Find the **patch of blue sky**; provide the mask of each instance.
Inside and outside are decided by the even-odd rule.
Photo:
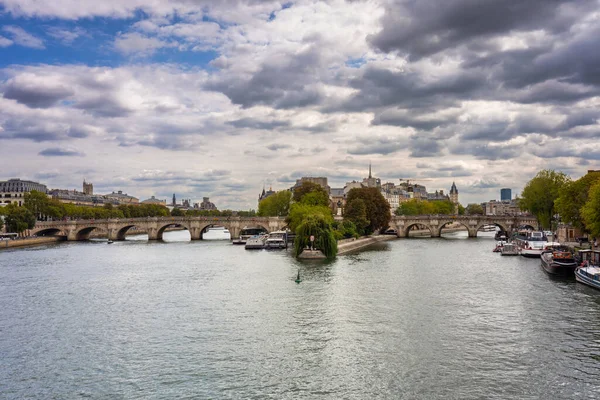
[[[0,16],[0,35],[12,40],[13,36],[10,32],[2,30],[6,26],[17,26],[30,34],[43,41],[44,48],[33,48],[20,45],[16,43],[0,49],[0,68],[13,65],[52,64],[52,65],[81,64],[92,66],[102,66],[115,67],[135,61],[146,63],[152,62],[181,64],[209,69],[209,62],[219,56],[215,50],[199,51],[181,51],[177,48],[160,49],[149,57],[137,59],[119,54],[114,48],[114,41],[119,33],[130,32],[131,25],[145,17],[144,13],[138,12],[135,17],[127,19],[97,18],[83,19],[76,21],[70,21],[50,19],[15,19],[5,16]],[[79,33],[73,40],[66,42],[52,35],[56,30]],[[177,16],[173,16],[173,23],[181,19]]]
[[[358,58],[349,58],[345,63],[345,65],[351,68],[359,68],[368,62],[367,61],[364,57],[360,57]]]
[[[84,19],[76,21],[70,21],[51,19],[15,19],[5,16],[0,16],[0,34],[12,41],[14,37],[12,33],[3,29],[8,26],[16,26],[39,39],[43,42],[44,48],[31,48],[16,43],[0,49],[0,66],[27,64],[68,64],[75,63],[91,65],[104,65],[109,66],[118,65],[121,57],[113,51],[112,44],[117,33],[124,31],[137,19],[118,19],[102,18]],[[66,42],[53,35],[57,31],[77,32],[77,37]]]

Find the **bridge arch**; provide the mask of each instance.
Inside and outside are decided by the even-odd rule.
[[[127,225],[120,227],[116,232],[116,233],[112,239],[115,240],[121,241],[126,240],[126,237],[129,230],[133,228],[136,228],[144,230],[144,228],[138,225],[134,224],[127,224]]]
[[[442,230],[448,225],[454,223],[456,223],[464,227],[469,234],[469,236],[472,236],[471,230],[470,228],[464,221],[460,220],[445,220],[440,222],[437,228],[437,233],[440,238],[442,234]]]
[[[187,223],[183,221],[173,221],[175,222],[170,222],[159,226],[156,232],[156,239],[159,240],[163,240],[163,235],[166,229],[170,227],[181,227],[187,230],[190,234],[190,239],[194,239],[193,235],[193,231]],[[149,239],[150,237],[150,231],[149,233]]]
[[[424,228],[428,230],[429,230],[431,237],[435,237],[435,233],[431,226],[429,224],[425,224],[420,222],[413,222],[408,224],[408,225],[404,227],[404,237],[408,238],[409,234],[413,227],[417,227],[419,229]]]
[[[67,236],[67,235],[62,229],[58,228],[44,228],[38,230],[33,233],[37,236]]]
[[[74,240],[79,241],[89,240],[90,236],[90,235],[94,230],[105,231],[102,227],[96,226],[88,226],[77,230],[73,231],[71,235],[74,237]],[[68,239],[71,240],[73,239]]]

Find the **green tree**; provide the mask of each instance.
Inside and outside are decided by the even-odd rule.
[[[286,220],[291,230],[294,232],[307,216],[316,215],[323,219],[326,223],[331,224],[333,223],[333,217],[331,211],[329,207],[321,206],[311,206],[306,204],[300,203],[295,203],[290,206],[290,211],[289,215]]]
[[[436,214],[435,210],[434,202],[430,202],[426,200],[412,199],[402,203],[396,211],[397,215],[427,215]]]
[[[34,228],[36,221],[35,215],[31,211],[25,207],[20,207],[13,203],[6,206],[6,214],[5,221],[8,232],[12,232],[21,234],[24,230]]]
[[[173,208],[171,211],[171,216],[178,217],[183,216],[185,215],[184,211],[178,208]]]
[[[585,204],[580,210],[583,223],[587,231],[597,238],[600,237],[600,181],[598,181],[589,189],[588,198]]]
[[[259,203],[258,214],[260,216],[276,216],[280,217],[287,216],[289,213],[292,196],[292,193],[288,190],[283,190],[276,193],[266,198]]]
[[[484,209],[483,208],[480,204],[472,203],[468,204],[465,210],[466,214],[469,215],[484,215],[485,213]]]
[[[441,201],[442,200],[438,200],[436,201],[432,201],[430,202],[433,207],[433,213],[436,214],[449,215],[454,213],[454,205],[451,201],[447,200]]]
[[[461,215],[465,215],[465,207],[463,206],[459,203],[458,206],[458,214]]]
[[[564,186],[570,182],[570,179],[566,174],[552,170],[542,170],[533,178],[528,182],[523,191],[519,203],[520,208],[531,212],[537,219],[541,226],[545,229],[550,229],[552,218],[555,213],[555,202],[559,196],[560,191]]]
[[[363,200],[366,207],[366,217],[369,221],[369,225],[364,232],[368,234],[388,227],[391,219],[390,205],[377,188],[371,187],[373,188],[353,188],[348,192],[346,200],[347,204],[358,198]]]
[[[320,198],[318,194],[312,196],[311,202],[317,199],[323,200],[324,198],[324,203],[319,205],[329,206],[329,196],[326,190],[321,186],[317,184],[312,182],[305,181],[298,187],[293,189],[293,198],[294,202],[301,202],[304,196],[310,193],[321,193]],[[317,205],[316,203],[312,205]]]
[[[344,220],[352,223],[355,227],[358,234],[361,235],[365,234],[365,229],[370,226],[370,222],[367,218],[367,209],[364,200],[360,198],[354,198],[349,203],[348,201],[344,210]]]
[[[587,230],[581,214],[582,207],[588,202],[588,193],[593,185],[600,181],[600,172],[589,172],[584,176],[577,180],[568,182],[560,189],[559,196],[556,200],[555,205],[555,210],[560,216],[562,221],[570,223],[574,226],[583,230]]]
[[[337,243],[330,223],[318,214],[313,214],[305,217],[295,231],[296,235],[294,242],[294,253],[297,258],[304,250],[304,249],[312,245],[315,248],[322,251],[325,256],[329,259],[335,258],[337,254]],[[314,242],[309,241],[312,235],[314,238]]]
[[[35,190],[33,190],[24,194],[24,207],[31,211],[36,218],[40,219],[44,216],[48,215],[48,211],[50,206],[50,198],[46,194]]]

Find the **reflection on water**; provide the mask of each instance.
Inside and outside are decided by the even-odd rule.
[[[576,283],[573,279],[552,279],[540,268],[538,260],[502,256],[491,252],[495,242],[489,233],[469,240],[463,232],[448,234],[438,239],[408,239],[378,244],[368,250],[340,257],[332,262],[298,262],[285,251],[247,251],[228,242],[190,241],[187,231],[166,232],[163,242],[148,243],[145,235],[128,237],[124,242],[65,243],[39,248],[0,252],[0,392],[3,398],[182,398],[409,398],[436,399],[525,398],[600,398],[600,292]],[[299,284],[293,282],[299,270],[303,281]]]

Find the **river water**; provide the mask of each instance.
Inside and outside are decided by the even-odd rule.
[[[405,239],[379,244],[369,250],[339,257],[334,263],[294,261],[287,252],[248,251],[225,242],[189,242],[187,232],[166,232],[165,242],[147,243],[143,236],[108,245],[104,242],[69,243],[0,252],[0,399],[40,398],[155,399],[193,398],[276,399],[587,399],[600,398],[600,292],[572,281],[551,279],[540,267],[539,260],[500,256],[491,252],[495,242],[490,236],[467,240],[466,233],[455,233],[439,239]],[[303,280],[299,285],[293,282],[299,269]]]

